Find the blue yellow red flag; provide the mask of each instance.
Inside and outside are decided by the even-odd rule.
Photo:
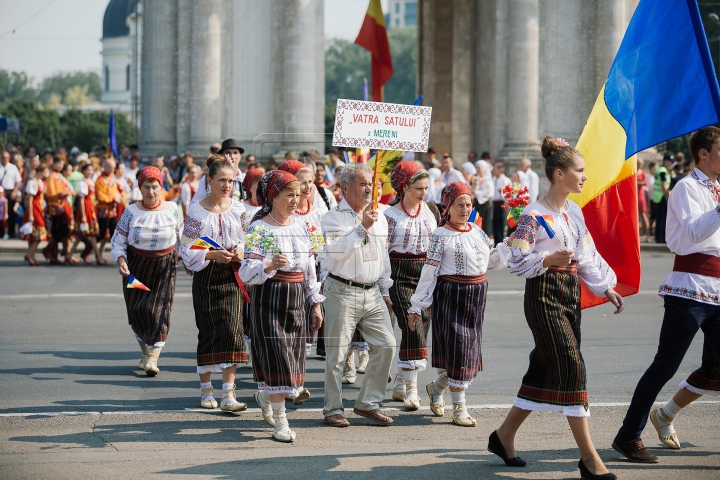
[[[213,248],[218,249],[223,249],[223,247],[218,244],[207,236],[202,236],[193,242],[189,248],[191,250],[200,250]]]
[[[468,220],[469,223],[473,223],[477,225],[478,227],[482,228],[482,226],[483,218],[482,218],[477,210],[473,209]]]
[[[127,281],[127,283],[126,288],[131,289],[137,289],[141,290],[150,291],[150,289],[138,280],[133,275],[129,275]]]
[[[550,239],[555,238],[554,225],[554,217],[551,215],[542,215],[538,213],[530,212],[529,213],[538,223],[544,229]]]
[[[583,209],[586,224],[599,252],[617,274],[618,282],[616,291],[624,296],[639,292],[641,274],[639,240],[636,173],[636,152],[720,121],[720,90],[696,0],[641,0],[631,20],[612,66],[576,147],[584,157],[587,177],[582,193],[570,197]],[[582,307],[586,308],[608,301],[592,294],[583,284]]]

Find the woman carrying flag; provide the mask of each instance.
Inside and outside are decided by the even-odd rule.
[[[274,427],[273,438],[283,442],[293,442],[296,436],[289,426],[285,411],[285,397],[298,398],[305,381],[306,298],[312,306],[312,331],[318,330],[322,322],[321,304],[326,298],[320,294],[320,282],[316,279],[315,251],[323,247],[319,240],[312,236],[305,223],[294,217],[300,198],[300,184],[294,175],[282,170],[273,170],[264,175],[257,189],[257,196],[263,207],[256,214],[247,235],[245,245],[245,258],[240,270],[241,278],[251,286],[250,314],[252,326],[252,338],[253,374],[260,390],[254,394],[266,422]]]
[[[162,173],[156,167],[146,167],[138,174],[138,184],[143,197],[141,202],[133,204],[124,211],[111,240],[111,255],[122,277],[123,290],[129,322],[142,351],[139,367],[149,376],[155,376],[159,371],[157,363],[168,334],[177,268],[176,246],[179,241],[182,229],[182,216],[176,204],[163,201]]]
[[[243,338],[243,295],[244,289],[237,273],[242,258],[245,235],[242,224],[245,209],[242,203],[232,198],[235,176],[233,168],[227,161],[218,159],[211,164],[207,175],[208,195],[199,201],[191,203],[185,222],[180,251],[185,267],[193,273],[192,293],[196,324],[198,329],[197,372],[200,377],[201,407],[212,409],[219,406],[213,396],[211,373],[222,373],[223,395],[220,406],[223,411],[241,411],[247,408],[246,404],[236,400],[235,387],[235,372],[238,365],[248,360]]]
[[[580,349],[580,278],[592,293],[605,296],[617,307],[616,314],[623,312],[624,301],[613,289],[617,282],[615,273],[600,256],[586,227],[582,211],[579,206],[566,198],[572,193],[580,193],[586,180],[584,159],[579,152],[560,139],[544,138],[541,151],[545,161],[545,173],[551,183],[549,191],[542,199],[527,206],[520,217],[507,266],[513,274],[526,278],[524,302],[525,316],[534,338],[535,347],[530,356],[530,364],[514,403],[504,422],[489,438],[488,450],[501,457],[507,466],[523,467],[527,463],[515,454],[514,441],[516,432],[532,411],[558,411],[566,416],[582,456],[579,465],[583,478],[615,479],[615,475],[609,473],[597,453],[590,437],[587,420],[589,416],[585,366]]]
[[[393,168],[390,178],[392,187],[397,193],[397,204],[383,211],[388,223],[388,236],[389,254],[393,284],[389,290],[394,312],[402,332],[399,354],[398,369],[393,395],[393,399],[404,402],[404,407],[409,410],[417,410],[420,406],[417,385],[418,372],[426,369],[428,352],[426,346],[427,336],[430,319],[430,308],[422,310],[422,324],[414,330],[409,330],[407,320],[410,298],[417,287],[421,272],[425,263],[430,237],[437,227],[439,216],[436,205],[423,202],[429,187],[428,173],[413,161],[401,161]]]
[[[499,270],[505,267],[509,251],[508,245],[504,242],[493,248],[494,244],[476,224],[468,222],[472,209],[473,191],[468,184],[459,181],[450,183],[443,188],[441,197],[444,209],[438,228],[432,233],[427,250],[427,258],[415,291],[411,298],[407,321],[410,331],[419,331],[422,327],[421,312],[432,305],[432,329],[433,335],[432,366],[438,370],[438,378],[425,387],[430,399],[430,408],[438,418],[444,415],[444,392],[450,388],[453,405],[453,421],[456,425],[471,427],[476,425],[476,420],[469,415],[465,403],[465,391],[482,368],[481,341],[487,291],[486,270]]]

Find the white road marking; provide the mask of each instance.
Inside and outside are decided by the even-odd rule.
[[[31,412],[1,413],[0,417],[21,417],[44,416],[76,416],[115,415],[146,415],[169,414],[194,414],[198,413],[221,414],[228,413],[218,409],[211,410],[209,409],[196,408],[194,409],[172,410],[147,410],[125,411],[110,411],[106,412],[94,411],[85,412],[77,411],[55,412],[43,412],[45,413]],[[492,410],[501,409],[510,409],[513,404],[486,404],[482,405],[468,405],[467,409],[488,409]],[[603,402],[599,403],[591,403],[589,407],[626,407],[631,404],[628,402]],[[303,408],[301,407],[293,411],[302,412],[321,413],[323,408]],[[261,414],[260,408],[250,408],[244,411],[240,412],[234,415],[241,416],[250,413]],[[404,408],[398,407],[385,407],[380,409],[382,411],[404,411]],[[692,404],[713,404],[720,405],[720,401],[697,401]],[[430,411],[429,406],[421,406],[418,410],[425,411]],[[658,405],[663,405],[665,402],[654,402]],[[451,410],[451,406],[446,406],[445,410]]]

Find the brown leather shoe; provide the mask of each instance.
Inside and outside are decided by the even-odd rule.
[[[354,414],[367,418],[380,425],[389,425],[393,423],[393,419],[381,413],[379,409],[371,410],[361,410],[354,407],[353,412]]]
[[[623,440],[616,436],[611,446],[619,453],[626,457],[630,462],[639,463],[658,463],[658,457],[651,454],[646,450],[640,437],[639,438],[628,441]]]
[[[330,426],[340,428],[349,427],[350,425],[349,421],[341,414],[329,415],[331,416],[324,417],[324,423]]]

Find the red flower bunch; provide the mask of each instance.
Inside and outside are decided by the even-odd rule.
[[[525,207],[530,203],[529,190],[527,186],[520,187],[509,184],[504,187],[502,193],[506,201],[506,205],[502,206],[507,210],[509,206],[509,212],[507,218],[508,224],[511,228],[515,227]]]

